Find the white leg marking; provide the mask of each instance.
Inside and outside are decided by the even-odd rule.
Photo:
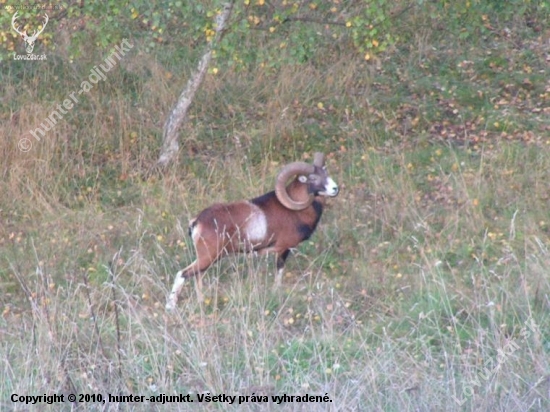
[[[176,307],[179,294],[185,282],[185,278],[182,277],[183,270],[179,270],[176,274],[173,287],[169,295],[165,309],[169,312],[173,311]]]

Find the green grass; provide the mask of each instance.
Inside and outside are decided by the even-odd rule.
[[[1,67],[0,133],[2,137],[0,221],[0,410],[24,410],[10,401],[11,394],[32,395],[59,393],[167,395],[203,393],[237,395],[327,394],[333,403],[308,405],[307,410],[459,411],[463,410],[542,411],[548,409],[550,254],[548,199],[548,101],[547,60],[542,35],[516,23],[525,49],[498,31],[465,44],[448,32],[414,28],[423,21],[417,10],[409,19],[398,50],[386,54],[377,69],[344,48],[326,51],[300,67],[256,68],[247,72],[223,71],[207,78],[192,107],[188,123],[182,129],[180,162],[161,175],[147,174],[158,155],[163,121],[183,86],[196,53],[159,48],[156,55],[129,54],[117,68],[27,154],[17,150],[17,141],[51,112],[53,105],[73,90],[101,56],[91,53],[70,67],[52,54],[51,65],[7,64]],[[175,273],[194,259],[186,222],[209,203],[250,198],[272,189],[277,170],[286,162],[308,158],[316,149],[327,153],[327,167],[342,189],[338,198],[330,199],[316,234],[290,255],[280,290],[273,291],[274,257],[236,256],[217,262],[204,276],[204,301],[198,301],[193,281],[185,285],[176,314],[168,316],[163,309]],[[113,405],[111,410],[300,410],[299,403],[277,404]],[[104,405],[86,404],[83,410],[106,410]],[[41,405],[40,410],[60,410],[59,405]]]

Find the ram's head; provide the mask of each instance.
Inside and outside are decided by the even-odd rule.
[[[325,166],[324,158],[324,154],[315,152],[313,164],[309,164],[304,162],[294,162],[283,167],[278,176],[276,181],[275,190],[277,197],[282,204],[289,209],[294,210],[303,210],[311,205],[316,195],[333,197],[337,195],[339,191],[338,187],[334,180],[329,176]],[[297,179],[302,183],[308,185],[308,198],[302,201],[291,198],[287,190],[287,181],[294,176],[298,176]]]

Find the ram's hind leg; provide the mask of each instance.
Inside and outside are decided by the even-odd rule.
[[[177,272],[175,277],[173,286],[167,300],[166,309],[168,311],[174,310],[177,304],[178,297],[185,282],[185,279],[194,275],[198,277],[198,282],[202,283],[200,273],[198,260],[195,260],[194,262],[185,268]],[[198,285],[199,288],[203,285]]]
[[[209,241],[205,240],[203,237],[199,237],[195,231],[193,238],[195,245],[197,259],[191,264],[176,274],[173,287],[167,301],[166,308],[167,312],[173,310],[176,306],[178,298],[186,278],[195,277],[196,281],[195,285],[198,301],[202,301],[202,273],[213,263],[220,257],[221,253],[217,246],[218,239],[215,237]],[[210,245],[216,245],[212,249]]]

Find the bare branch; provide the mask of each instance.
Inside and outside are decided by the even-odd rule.
[[[315,23],[325,25],[331,25],[344,26],[347,24],[344,22],[336,21],[319,19],[305,16],[290,16],[285,19],[282,23],[298,21],[300,22],[304,22]]]
[[[179,151],[178,130],[185,121],[187,117],[188,110],[192,103],[196,93],[203,81],[212,57],[212,52],[214,47],[222,38],[224,33],[234,5],[234,0],[224,4],[223,12],[216,16],[216,35],[208,44],[206,52],[200,60],[197,68],[191,75],[184,90],[179,97],[176,104],[173,108],[164,126],[163,133],[163,143],[157,165],[163,168],[176,159]]]

